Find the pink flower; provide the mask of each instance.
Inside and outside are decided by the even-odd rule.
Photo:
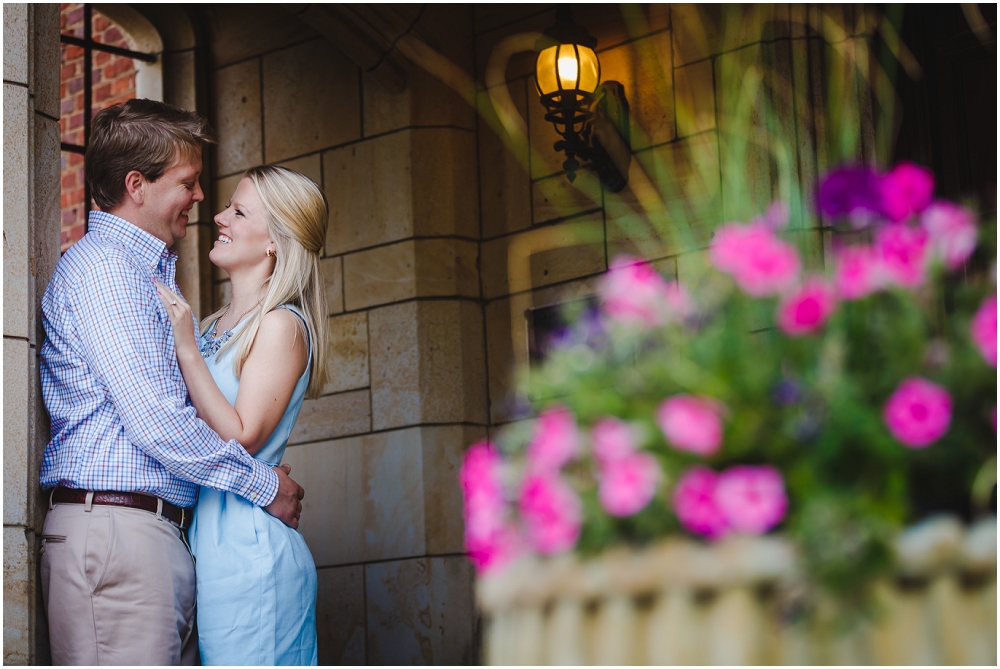
[[[900,442],[909,447],[920,448],[928,446],[946,433],[950,424],[952,409],[951,397],[944,388],[919,377],[911,377],[904,380],[889,399],[884,408],[883,418],[891,434]]]
[[[701,456],[710,456],[718,450],[722,440],[722,425],[719,405],[715,400],[687,395],[676,395],[664,401],[657,410],[657,421],[668,442],[677,449],[694,453]]]
[[[778,239],[768,225],[761,223],[746,226],[730,223],[722,226],[717,230],[709,253],[712,264],[721,271],[731,274],[744,292],[756,297],[762,297],[776,294],[790,287],[797,278],[801,264],[798,254],[793,246]]]
[[[851,246],[843,248],[836,252],[835,284],[837,295],[840,299],[849,300],[860,299],[878,290],[881,286],[881,278],[879,266],[877,259],[871,248],[867,246]]]
[[[598,290],[605,312],[614,319],[627,324],[634,324],[649,328],[663,324],[668,314],[664,300],[666,282],[653,268],[649,263],[627,256],[619,256],[613,260],[607,274],[599,281]]]
[[[893,224],[881,228],[876,232],[875,253],[886,278],[899,285],[912,288],[918,286],[924,281],[928,256],[929,241],[927,232],[923,229],[900,224]]]
[[[931,244],[949,269],[956,269],[964,263],[975,249],[978,235],[975,216],[970,210],[946,201],[936,201],[921,216],[921,225],[929,233]]]
[[[593,455],[601,466],[607,466],[632,454],[637,450],[637,439],[633,429],[626,423],[614,418],[606,417],[598,420],[591,429],[591,435],[593,443]]]
[[[894,223],[902,221],[914,214],[918,214],[928,207],[933,199],[934,179],[931,170],[906,162],[897,164],[895,168],[883,177],[881,182],[882,202],[882,209],[887,218]]]
[[[464,496],[465,546],[476,569],[481,573],[503,566],[518,553],[520,544],[516,533],[505,519],[506,509],[500,472],[501,460],[494,447],[485,440],[472,446],[466,454],[458,477]]]
[[[734,531],[753,534],[763,534],[780,522],[786,514],[787,502],[782,475],[777,469],[769,466],[735,466],[718,476],[714,497],[728,524]]]
[[[763,225],[773,231],[783,230],[786,227],[790,217],[790,208],[786,202],[779,200],[775,200],[769,205],[768,210],[762,215],[751,220],[751,225],[758,224]]]
[[[673,502],[674,510],[681,524],[690,531],[715,539],[720,538],[729,532],[729,526],[724,515],[717,503],[715,494],[718,476],[712,471],[703,467],[694,467],[689,469],[682,475],[673,491]]]
[[[820,329],[835,309],[836,301],[833,289],[821,278],[811,276],[803,286],[783,299],[778,308],[777,323],[781,330],[792,336],[799,336],[812,333]]]
[[[684,320],[691,316],[695,311],[693,302],[689,294],[682,284],[678,281],[673,281],[666,284],[664,288],[663,295],[667,321]]]
[[[542,412],[536,421],[532,438],[526,453],[529,470],[540,473],[557,472],[561,467],[578,454],[580,448],[578,431],[575,419],[569,409],[561,405],[555,405]]]
[[[995,294],[985,299],[970,323],[970,333],[973,341],[987,362],[993,367],[997,367],[997,299]]]
[[[661,476],[661,469],[655,458],[650,453],[638,452],[610,462],[600,468],[598,497],[602,507],[612,515],[622,517],[633,515],[647,506],[655,495]]]
[[[519,500],[519,509],[527,528],[528,542],[537,552],[547,555],[561,553],[571,549],[576,543],[582,527],[582,505],[578,496],[568,484],[557,475],[539,474],[529,474],[523,482]]]

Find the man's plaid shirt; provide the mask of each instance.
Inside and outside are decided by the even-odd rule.
[[[269,504],[277,494],[278,480],[270,466],[251,457],[236,440],[225,442],[195,414],[177,361],[170,322],[153,283],[154,278],[179,293],[175,280],[177,254],[160,240],[121,218],[102,212],[90,212],[90,232],[62,256],[42,300],[42,312],[46,338],[41,350],[41,386],[52,424],[51,439],[44,452],[40,476],[42,488],[59,486],[99,491],[144,492],[185,508],[195,504],[198,485],[233,492],[259,505]]]

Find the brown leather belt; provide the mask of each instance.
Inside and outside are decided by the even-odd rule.
[[[103,491],[93,493],[92,504],[119,506],[144,510],[155,514],[158,510],[158,504],[162,501],[161,515],[181,528],[185,527],[185,521],[191,517],[187,509],[180,508],[164,500],[144,493]],[[58,487],[53,490],[51,500],[53,504],[85,504],[88,490]]]

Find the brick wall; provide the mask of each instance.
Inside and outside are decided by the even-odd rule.
[[[84,144],[84,53],[81,47],[62,44],[60,70],[60,127],[63,142],[79,145]],[[136,69],[132,59],[98,51],[92,53],[92,108],[94,112],[113,104],[134,98]],[[60,244],[63,251],[83,236],[85,219],[84,162],[82,155],[63,151],[61,158],[61,231]],[[97,42],[124,48],[130,48],[119,27],[95,10],[92,16],[92,37]],[[61,3],[60,28],[62,33],[83,38],[83,3]]]

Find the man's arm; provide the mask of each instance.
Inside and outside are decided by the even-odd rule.
[[[201,485],[235,493],[260,506],[278,505],[274,508],[284,511],[298,503],[287,482],[282,486],[279,474],[266,464],[254,459],[235,441],[225,442],[200,419],[186,402],[187,393],[178,373],[171,368],[174,353],[168,346],[169,327],[149,274],[145,276],[117,251],[110,251],[105,259],[92,268],[93,281],[75,288],[73,299],[82,353],[94,372],[104,381],[111,399],[119,412],[126,435],[132,443],[179,478]]]

